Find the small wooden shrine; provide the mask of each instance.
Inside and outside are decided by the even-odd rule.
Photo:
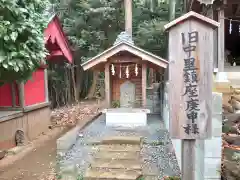
[[[25,138],[29,140],[36,138],[39,135],[47,130],[50,123],[50,109],[49,107],[50,103],[48,97],[48,89],[47,66],[43,64],[40,68],[33,73],[31,79],[24,83],[16,84],[18,83],[5,84],[0,87],[0,130],[1,134],[0,145],[0,149],[4,149],[15,146],[15,135],[17,130],[21,130],[24,134]],[[60,59],[64,59],[70,63],[72,62],[72,54],[66,38],[58,18],[55,14],[50,20],[48,25],[44,32],[45,39],[45,43],[46,47],[50,54],[47,58],[48,61],[52,61],[56,62]]]
[[[117,38],[113,46],[89,60],[82,64],[83,70],[94,70],[101,71],[105,72],[105,98],[107,102],[109,108],[114,104],[112,103],[118,102],[121,107],[132,107],[137,108],[142,107],[146,107],[147,68],[152,68],[157,70],[161,69],[163,71],[168,65],[168,61],[151,53],[144,50],[140,48],[135,45],[132,39],[132,1],[125,1],[125,32],[122,32]]]

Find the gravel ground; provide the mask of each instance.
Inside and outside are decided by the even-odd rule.
[[[180,175],[180,171],[177,162],[175,154],[173,151],[173,147],[167,131],[164,127],[163,123],[158,115],[148,115],[148,125],[144,127],[124,128],[113,128],[105,126],[105,117],[106,116],[102,115],[92,122],[92,123],[82,130],[76,143],[69,151],[63,159],[59,161],[60,163],[61,170],[66,172],[70,169],[75,168],[77,173],[83,174],[86,169],[89,165],[92,160],[94,154],[93,147],[90,143],[94,140],[100,140],[104,137],[108,136],[124,136],[139,135],[144,137],[144,142],[143,147],[141,151],[141,155],[144,162],[143,169],[145,175],[155,175],[161,178],[164,176],[176,176]]]

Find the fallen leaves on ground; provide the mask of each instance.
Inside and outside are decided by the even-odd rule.
[[[81,121],[84,121],[95,116],[101,112],[101,110],[105,108],[105,102],[103,101],[99,102],[93,101],[85,101],[77,104],[75,104],[71,106],[59,108],[52,111],[51,116],[52,125],[55,126],[67,126],[71,125],[72,126]],[[56,176],[56,172],[54,168],[52,168],[51,171],[45,174],[38,178],[38,180],[55,180],[59,179]]]
[[[53,169],[55,168],[51,169],[51,171],[45,175],[43,175],[37,179],[40,180],[57,180],[55,169]]]
[[[51,117],[52,125],[55,126],[68,126],[75,125],[78,121],[82,121],[83,120],[86,118],[92,117],[98,114],[105,106],[103,101],[98,103],[99,102],[93,101],[85,101],[77,104],[71,105],[73,106],[59,108],[52,111]]]
[[[240,178],[239,174],[239,170],[238,163],[234,158],[235,154],[240,154],[240,116],[239,112],[240,104],[240,96],[232,95],[229,99],[228,104],[229,102],[228,107],[231,107],[226,109],[226,105],[223,104],[223,113],[225,118],[223,122],[222,146],[222,179],[225,180],[229,180],[236,179]],[[228,111],[227,113],[225,112]]]

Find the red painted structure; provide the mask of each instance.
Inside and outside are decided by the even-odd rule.
[[[44,73],[44,69],[40,69],[33,73],[32,77],[33,78],[26,82],[26,83],[24,87],[24,93],[25,101],[25,105],[28,106],[40,103],[45,102],[45,93],[44,88],[45,90]]]
[[[44,33],[45,35],[45,41],[46,47],[49,51],[50,53],[50,57],[49,55],[48,60],[53,60],[57,58],[55,57],[63,56],[67,59],[69,63],[72,63],[73,58],[69,46],[67,39],[64,33],[61,25],[59,20],[57,16],[54,16],[46,29]]]
[[[54,61],[58,59],[66,59],[70,63],[72,63],[73,57],[69,45],[62,28],[59,19],[55,14],[51,19],[47,27],[44,32],[45,38],[45,45],[50,54],[47,58],[48,61]],[[38,104],[46,102],[46,98],[47,94],[46,95],[45,88],[46,88],[44,68],[47,67],[43,67],[34,72],[31,79],[27,81],[24,85],[24,94],[25,106],[29,106]],[[10,84],[6,84],[0,87],[0,107],[20,107],[19,100],[19,90],[18,86],[14,83],[15,90],[14,97],[13,97],[12,88]],[[15,98],[15,106],[13,102],[12,98]]]
[[[17,145],[15,139],[16,131],[19,130],[23,131],[25,138],[31,141],[44,132],[48,130],[50,123],[50,112],[48,96],[47,65],[42,65],[37,71],[33,72],[32,77],[25,83],[18,83],[6,84],[0,87],[0,149],[7,149],[13,147]],[[59,20],[57,16],[53,16],[44,32],[45,36],[45,45],[50,55],[45,58],[49,61],[57,62],[66,60],[68,63],[72,63],[72,54],[66,37],[65,36]]]
[[[10,84],[6,84],[0,87],[0,107],[11,107],[12,105],[12,97],[11,90],[12,92],[11,86]],[[17,93],[16,94],[15,97],[16,105],[19,106],[19,99],[18,94],[19,93]],[[18,92],[18,89],[15,83],[15,91]]]

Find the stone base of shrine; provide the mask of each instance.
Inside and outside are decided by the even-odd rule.
[[[0,150],[3,149],[8,149],[16,146],[15,137],[16,131],[19,130],[23,131],[24,133],[25,142],[34,140],[37,137],[43,133],[48,131],[48,130],[50,123],[50,115],[51,111],[50,110],[49,105],[45,104],[44,106],[36,108],[30,108],[26,109],[23,111],[14,111],[8,110],[5,111],[1,110],[0,113],[0,130],[1,134],[0,139]]]
[[[151,112],[150,111],[149,109],[133,108],[116,108],[112,109],[106,109],[102,111],[102,112],[106,114],[106,126],[125,126],[129,127],[138,126],[146,126],[147,124],[147,114]]]

